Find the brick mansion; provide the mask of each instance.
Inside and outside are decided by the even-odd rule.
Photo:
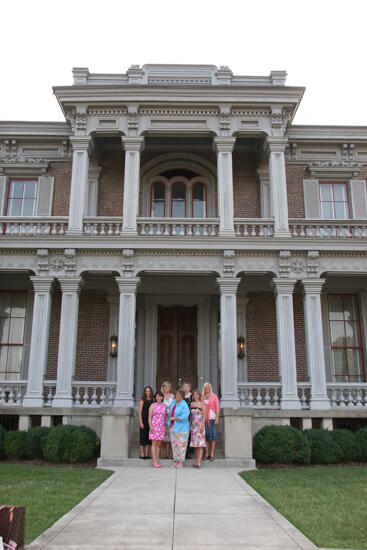
[[[367,340],[367,126],[298,126],[292,123],[306,89],[286,85],[286,72],[273,70],[269,76],[235,76],[229,68],[210,65],[132,65],[125,74],[93,74],[86,68],[73,68],[73,84],[53,88],[66,122],[0,122],[0,419],[25,430],[34,425],[85,424],[94,428],[102,439],[100,464],[115,464],[133,454],[137,403],[145,385],[157,388],[167,379],[177,388],[184,380],[199,388],[209,380],[221,400],[221,435],[223,456],[228,459],[251,459],[251,436],[264,424],[290,424],[296,427],[356,427],[367,424],[366,344]]]

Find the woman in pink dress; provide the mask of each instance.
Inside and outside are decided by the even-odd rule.
[[[151,449],[153,468],[160,468],[159,459],[159,452],[162,440],[164,442],[166,427],[166,406],[163,401],[164,397],[162,391],[157,391],[154,396],[155,402],[149,407],[149,428],[150,426],[149,438],[152,442],[152,451]]]
[[[193,464],[193,468],[200,468],[203,452],[206,447],[205,432],[205,406],[201,398],[199,390],[195,390],[193,393],[193,399],[190,406],[191,418],[191,439],[190,446],[195,449],[195,464]]]

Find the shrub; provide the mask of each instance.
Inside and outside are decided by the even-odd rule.
[[[5,430],[1,424],[0,426],[0,459],[5,457],[4,446]]]
[[[359,451],[354,433],[349,430],[345,429],[336,429],[331,432],[334,441],[340,448],[342,452],[342,456],[341,460],[344,462],[359,460]]]
[[[48,438],[49,428],[45,427],[34,427],[27,432],[27,436],[25,442],[25,457],[31,459],[43,458],[43,448],[46,442],[47,436]]]
[[[322,429],[312,429],[304,432],[310,443],[311,447],[311,464],[322,464],[337,463],[341,461],[343,457],[343,452],[339,445],[334,440],[332,432]]]
[[[71,435],[75,428],[74,426],[64,425],[60,425],[50,429],[44,445],[43,452],[44,458],[53,462],[59,463],[60,462],[68,462],[70,457]]]
[[[26,436],[27,438],[27,433],[23,431],[10,431],[5,433],[4,444],[5,457],[13,459],[19,459],[24,458],[25,444]]]
[[[358,459],[361,461],[367,462],[367,428],[360,428],[355,434],[355,440],[358,451]]]
[[[94,431],[88,428],[84,427],[80,427],[75,430],[71,435],[71,442],[69,462],[81,462],[90,460],[93,458],[95,458],[99,448],[99,441]]]
[[[258,461],[264,463],[272,463],[274,462],[288,464],[292,463],[307,464],[310,460],[310,445],[302,432],[294,428],[287,426],[264,426],[254,437],[254,458]]]

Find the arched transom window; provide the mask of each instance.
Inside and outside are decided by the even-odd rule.
[[[155,176],[150,183],[150,216],[156,218],[168,217],[173,218],[204,218],[208,217],[208,184],[206,180],[199,176],[188,178],[181,176],[176,176],[169,178],[162,176]]]

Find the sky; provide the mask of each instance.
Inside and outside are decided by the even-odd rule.
[[[306,86],[306,92],[293,124],[367,125],[367,50],[367,2],[363,0],[101,0],[3,0],[0,15],[0,120],[65,120],[51,89],[55,85],[70,85],[72,81],[71,67],[89,67],[90,72],[124,73],[131,64],[164,63],[183,63],[228,65],[235,75],[269,75],[271,70],[284,70],[288,72],[287,85]]]

